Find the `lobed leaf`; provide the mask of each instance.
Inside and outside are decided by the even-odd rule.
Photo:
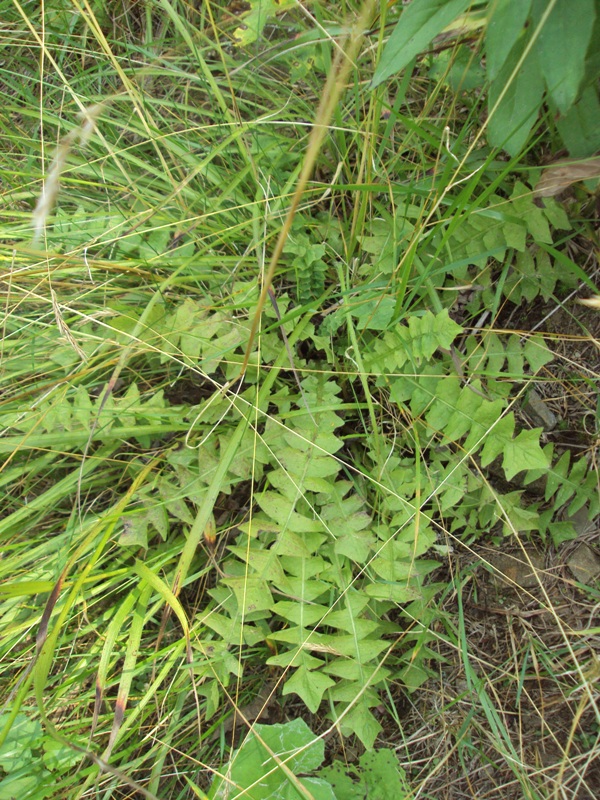
[[[284,695],[295,693],[301,698],[307,707],[312,713],[316,713],[321,703],[325,691],[335,685],[335,681],[322,673],[314,670],[309,670],[305,665],[301,665],[287,681],[284,685],[283,692]]]
[[[502,464],[507,480],[512,480],[519,471],[533,469],[545,469],[549,467],[548,459],[539,444],[539,437],[542,429],[539,428],[520,432],[517,437],[507,442],[503,449],[503,460]]]

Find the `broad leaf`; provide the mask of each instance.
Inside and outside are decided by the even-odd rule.
[[[7,772],[13,772],[34,760],[32,749],[39,746],[42,736],[42,729],[39,722],[30,719],[23,714],[18,714],[12,725],[4,743],[0,746],[0,763]],[[2,730],[7,720],[7,716],[3,714],[0,718],[0,730]]]
[[[26,798],[30,800],[43,800],[54,793],[54,786],[52,785],[51,774],[45,770],[36,768],[36,763],[32,761],[32,764],[17,771],[9,773],[0,783],[0,800],[16,800],[16,798]]]
[[[431,674],[419,664],[414,662],[410,662],[399,672],[398,676],[402,681],[408,690],[410,692],[414,691],[424,684],[431,676]]]
[[[284,724],[268,725],[256,724],[253,731],[235,753],[228,767],[222,769],[221,774],[227,774],[227,781],[218,774],[211,787],[208,796],[211,800],[243,798],[247,800],[264,800],[268,798],[281,798],[287,800],[299,800],[305,796],[296,787],[296,781],[288,775],[290,770],[293,774],[311,773],[320,766],[324,757],[324,745],[322,739],[316,738],[301,717]],[[310,791],[317,800],[335,800],[330,786],[317,779],[310,779]],[[285,761],[288,772],[278,766],[278,761]],[[277,762],[271,754],[277,755]]]
[[[505,149],[510,155],[517,155],[524,146],[537,117],[543,98],[544,82],[535,53],[530,53],[521,63],[525,42],[519,40],[513,48],[502,69],[490,87],[488,102],[489,111],[488,126],[488,137],[492,145]]]
[[[532,193],[529,187],[520,181],[516,181],[511,194],[511,199],[513,208],[518,218],[524,222],[528,231],[537,243],[541,243],[552,244],[552,237],[545,214],[534,202]]]
[[[434,64],[429,72],[429,77],[444,81],[455,92],[469,92],[480,89],[485,83],[485,71],[481,65],[480,59],[474,51],[465,45],[460,45],[451,51],[443,51],[435,56]]]
[[[285,594],[293,597],[296,603],[299,599],[308,602],[315,601],[318,597],[326,593],[329,589],[329,584],[323,581],[320,581],[313,578],[309,581],[305,580],[303,575],[295,577],[291,575],[287,575],[284,581],[275,584],[277,589]]]
[[[504,64],[512,48],[523,31],[531,4],[531,0],[497,0],[492,6],[492,15],[487,26],[485,39],[486,55],[486,68],[489,81],[493,81]]]
[[[470,4],[472,0],[414,0],[403,12],[383,51],[382,56],[371,83],[371,88],[375,88],[387,78],[403,69],[407,64],[427,47],[433,39],[460,15]]]
[[[215,611],[208,611],[201,620],[205,625],[215,631],[223,641],[229,644],[239,644],[242,637],[242,627],[239,615],[234,619],[228,617]]]
[[[331,783],[334,789],[337,800],[387,800],[392,797],[398,800],[410,796],[410,792],[406,784],[405,774],[399,763],[398,758],[392,750],[383,749],[365,752],[360,758],[358,765],[346,764],[336,761],[332,765],[321,770],[319,774]]]
[[[595,0],[577,0],[576,7],[571,0],[557,0],[544,23],[534,45],[548,91],[561,114],[566,113],[575,100],[584,77],[586,52],[591,38],[595,16]],[[548,0],[533,0],[532,19],[534,31],[548,8]]]
[[[556,121],[557,128],[571,156],[576,157],[585,157],[593,155],[600,147],[600,126],[597,122],[600,118],[600,102],[598,96],[598,88],[592,84],[583,91],[578,101],[569,109],[568,113]]]

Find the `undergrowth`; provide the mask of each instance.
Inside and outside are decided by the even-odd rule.
[[[349,24],[361,11],[352,4],[250,3],[250,12],[220,3],[59,3],[2,3],[2,204],[2,371],[0,375],[2,692],[0,797],[191,797],[376,797],[447,796],[436,782],[447,766],[464,776],[476,758],[492,766],[505,797],[585,797],[586,769],[598,754],[596,586],[578,585],[577,603],[592,610],[578,629],[540,578],[528,594],[555,626],[552,645],[536,644],[515,672],[505,665],[492,677],[468,640],[466,597],[475,563],[495,567],[480,549],[557,552],[578,536],[576,517],[598,517],[596,363],[579,363],[537,311],[595,286],[580,242],[592,239],[590,196],[577,187],[568,203],[533,195],[545,154],[562,146],[550,103],[519,146],[486,139],[487,84],[480,64],[488,3],[473,4],[470,26],[439,37],[415,67],[374,87],[372,78],[400,9],[375,3],[339,101],[329,112],[317,108]],[[534,675],[577,703],[555,773],[531,759],[498,697],[504,692],[520,695]],[[576,448],[528,411],[532,394],[576,396],[582,421],[566,416],[563,427],[577,432]],[[405,720],[417,713],[453,743],[422,771]],[[305,190],[293,196],[311,152],[314,113],[327,129]],[[263,290],[278,238],[281,248],[268,300]],[[446,704],[442,688],[453,669],[458,687]],[[572,338],[582,345],[594,339],[584,329]],[[446,721],[466,701],[471,709]]]

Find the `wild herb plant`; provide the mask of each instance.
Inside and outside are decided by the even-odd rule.
[[[264,681],[319,733],[355,738],[369,750],[385,732],[382,705],[396,687],[413,694],[441,668],[440,638],[462,651],[461,633],[440,633],[440,602],[448,588],[438,574],[454,549],[541,535],[556,545],[576,534],[564,515],[598,515],[597,467],[589,454],[559,453],[542,428],[526,426],[520,408],[531,384],[552,379],[553,337],[497,326],[502,312],[593,283],[566,248],[575,228],[559,201],[534,202],[533,128],[541,104],[513,98],[527,124],[502,105],[523,85],[514,72],[528,49],[550,47],[561,0],[545,16],[536,2],[520,16],[499,56],[498,24],[514,3],[474,4],[470,40],[419,60],[418,72],[383,81],[410,62],[470,4],[412,1],[389,39],[387,4],[374,4],[367,24],[344,38],[360,10],[352,4],[252,4],[241,21],[220,6],[158,1],[120,11],[115,3],[54,3],[52,9],[4,3],[7,37],[0,77],[8,97],[4,121],[2,257],[4,303],[0,419],[3,462],[2,573],[3,748],[21,725],[32,741],[4,762],[0,796],[48,796],[20,773],[34,760],[65,798],[127,785],[152,796],[200,796],[227,758],[223,725],[232,704],[240,709]],[[580,53],[563,96],[552,82],[548,61],[541,68],[549,98],[567,119],[591,91]],[[320,766],[318,759],[306,769],[293,763],[283,771],[286,796],[313,796],[336,776],[293,779]],[[502,752],[528,796],[537,796],[526,768],[508,745]],[[323,745],[306,727],[286,741],[291,751]],[[472,69],[481,46],[495,66],[486,81]],[[321,107],[322,141],[310,133],[319,100],[338,96]],[[236,775],[243,748],[230,761],[235,791],[247,789]],[[492,111],[487,138],[478,126],[487,99]],[[402,22],[420,26],[411,52]],[[460,108],[456,99],[463,77],[474,81]],[[494,98],[506,70],[510,75],[502,101]],[[485,687],[471,681],[481,704],[489,702]],[[334,58],[345,47],[354,47],[351,61]],[[526,487],[541,480],[543,493],[533,497]]]

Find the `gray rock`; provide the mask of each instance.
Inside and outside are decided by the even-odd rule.
[[[540,426],[546,431],[551,431],[556,427],[558,420],[556,416],[548,407],[544,401],[536,391],[533,389],[528,392],[526,400],[523,407],[524,412],[530,417],[536,426]]]
[[[600,557],[587,543],[580,543],[568,558],[567,565],[578,582],[583,584],[590,585],[600,577]]]

